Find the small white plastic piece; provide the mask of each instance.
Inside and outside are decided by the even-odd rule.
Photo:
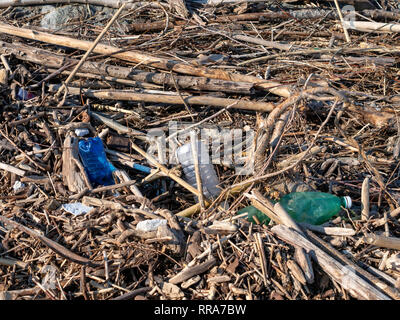
[[[345,204],[345,208],[347,209],[351,208],[352,204],[352,201],[350,197],[348,196],[344,196]]]
[[[89,135],[89,130],[86,128],[77,128],[79,129],[75,129],[75,133],[78,137],[82,137],[87,135],[88,133]]]
[[[89,212],[95,208],[88,206],[82,204],[82,203],[76,202],[78,203],[71,203],[63,204],[62,207],[64,210],[76,216],[88,213]]]
[[[15,182],[13,186],[13,189],[15,193],[19,191],[21,189],[25,187],[25,184],[21,182],[19,180],[15,181]]]
[[[167,220],[163,219],[153,219],[151,220],[147,220],[141,221],[136,225],[136,229],[139,231],[147,232],[152,231],[156,231],[160,225],[167,225]]]

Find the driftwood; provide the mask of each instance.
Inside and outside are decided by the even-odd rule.
[[[300,234],[283,225],[273,226],[271,230],[279,237],[290,244],[302,247],[309,252],[311,256],[332,279],[337,282],[353,296],[359,299],[376,300],[389,300],[391,299],[376,288],[363,279],[345,265],[343,265],[331,257]]]
[[[87,59],[94,49],[114,23],[122,12],[126,4],[127,3],[123,3],[119,9],[115,13],[111,19],[101,32],[97,37],[96,39],[90,47],[85,53],[80,60],[76,65],[71,73],[65,81],[62,86],[59,90],[56,95],[56,98],[64,90],[65,90],[67,85],[70,83],[74,76],[82,65]]]
[[[78,95],[82,94],[88,97],[102,99],[116,100],[160,103],[171,104],[183,104],[182,97],[186,103],[190,105],[207,105],[216,107],[225,108],[229,106],[235,109],[240,109],[264,112],[270,112],[275,106],[271,103],[249,101],[214,97],[202,95],[203,96],[190,96],[185,94],[179,95],[163,94],[157,95],[153,94],[137,93],[130,91],[106,90],[89,90],[91,89],[82,90],[78,88],[68,87],[68,93],[74,95]],[[58,90],[59,86],[49,85],[49,92],[55,92]]]
[[[182,271],[170,279],[169,282],[173,284],[178,284],[187,280],[190,278],[205,272],[206,271],[216,264],[216,260],[213,256],[211,258],[202,263],[201,264],[184,268]]]
[[[63,174],[63,178],[66,184],[71,192],[78,193],[84,190],[85,188],[92,189],[92,187],[90,183],[84,168],[79,159],[78,148],[78,140],[69,135],[64,139],[63,153],[62,157],[63,159],[62,168]]]
[[[386,23],[371,22],[359,21],[344,21],[344,26],[349,29],[366,32],[393,32],[397,33],[400,32],[400,24]]]
[[[369,179],[368,177],[364,179],[362,186],[361,195],[362,209],[361,216],[362,214],[362,219],[367,220],[368,220],[370,211],[370,204],[369,183]]]
[[[236,93],[249,94],[253,92],[253,83],[248,82],[220,80],[203,77],[193,77],[189,76],[173,75],[169,73],[149,72],[142,71],[135,69],[90,61],[85,61],[79,69],[88,74],[98,75],[110,78],[104,78],[104,80],[111,81],[117,81],[125,79],[133,80],[139,82],[138,85],[142,83],[151,83],[173,87],[175,83],[179,88],[186,89],[212,91],[232,92]],[[63,55],[53,53],[47,50],[16,43],[10,44],[0,41],[0,53],[8,54],[12,54],[21,60],[33,62],[48,67],[59,69],[67,65],[75,65],[79,61],[67,57]]]
[[[377,227],[384,225],[386,223],[386,219],[384,217],[373,222],[373,224],[376,228]],[[393,219],[400,215],[400,208],[398,208],[390,212],[390,215],[389,213],[388,217]]]
[[[345,4],[353,4],[359,19],[396,24],[400,16],[396,1],[318,1],[318,7],[304,1],[218,0],[191,0],[154,2],[93,0],[58,1],[55,10],[40,0],[0,1],[0,15],[5,23],[0,25],[0,212],[0,299],[123,300],[170,299],[207,300],[331,300],[400,298],[399,257],[396,251],[399,234],[399,178],[397,174],[400,149],[400,135],[396,120],[400,105],[399,83],[396,79],[396,57],[399,47],[393,34],[385,31],[368,35],[349,29],[352,42],[348,43],[340,23],[350,17]],[[318,226],[294,222],[281,206],[272,204],[285,194],[304,191],[321,191],[350,196],[355,204],[350,210],[342,211],[328,223]],[[212,163],[219,179],[220,196],[210,199],[200,199],[206,178],[198,178],[201,165],[195,161],[196,185],[188,184],[186,168],[172,162],[174,145],[181,146],[192,136],[204,138],[203,130],[212,129]],[[115,166],[114,185],[91,187],[77,149],[77,140],[96,136],[102,140],[107,159]],[[256,218],[252,224],[238,211],[251,204],[273,220],[261,226]],[[73,216],[62,205],[76,201],[94,208],[87,213]],[[136,227],[147,219],[167,219],[167,224],[148,231]],[[124,5],[122,13],[109,30],[107,23],[116,11],[100,7],[108,5],[117,9]],[[63,27],[51,31],[45,27],[55,15],[60,18]],[[254,170],[239,172],[237,164],[243,167],[254,159]],[[68,88],[61,100],[55,94],[63,84]]]
[[[0,8],[6,8],[12,6],[29,6],[33,5],[64,4],[76,3],[83,4],[88,4],[105,6],[113,8],[119,8],[122,4],[126,3],[126,9],[133,9],[145,6],[151,6],[157,8],[160,6],[154,3],[148,2],[144,2],[134,1],[133,3],[129,0],[5,0],[0,3]]]
[[[258,209],[271,218],[275,222],[292,228],[301,234],[304,235],[303,231],[297,224],[289,215],[283,207],[277,202],[274,206],[257,191],[253,191],[252,196],[252,204]],[[303,250],[305,249],[298,247],[300,248],[296,248],[296,254],[295,256],[299,264],[303,271],[305,276],[308,283],[314,283],[314,274],[312,266],[309,255]]]
[[[201,67],[181,63],[177,61],[152,56],[142,53],[131,51],[123,52],[118,48],[103,44],[99,44],[94,48],[93,52],[107,55],[111,55],[117,58],[128,61],[139,63],[164,70],[173,71],[179,73],[205,77],[215,79],[234,81],[241,81],[253,83],[255,87],[268,90],[273,93],[284,97],[288,97],[290,92],[287,86],[283,86],[279,83],[271,81],[266,81],[253,76],[243,75],[220,70]],[[27,29],[14,27],[4,24],[0,24],[0,32],[12,35],[53,44],[69,47],[82,50],[89,50],[92,44],[91,42],[67,37],[49,34],[44,32],[34,31]]]
[[[372,234],[371,233],[366,235],[363,239],[364,242],[378,247],[400,250],[400,238],[392,237],[388,237],[380,235]]]
[[[19,176],[24,176],[26,172],[23,170],[17,168],[5,163],[0,162],[0,169],[3,170],[13,173]]]
[[[356,231],[350,228],[331,227],[327,227],[311,225],[306,223],[299,223],[301,227],[320,233],[328,235],[337,236],[352,236],[356,234]]]
[[[91,266],[96,268],[99,264],[92,261],[86,258],[80,256],[74,253],[67,249],[63,246],[56,242],[46,237],[41,235],[34,231],[20,224],[5,217],[0,216],[0,222],[7,224],[24,232],[37,239],[47,246],[52,250],[58,254],[76,263]]]

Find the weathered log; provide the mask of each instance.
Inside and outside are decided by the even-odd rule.
[[[213,256],[211,258],[202,263],[198,265],[193,266],[189,266],[185,268],[179,273],[170,279],[169,282],[173,284],[178,284],[185,281],[192,277],[202,273],[206,271],[216,264],[216,260]]]
[[[337,282],[355,298],[363,300],[391,300],[388,296],[384,294],[353,271],[347,266],[340,263],[308,240],[303,236],[295,231],[283,225],[274,226],[271,230],[281,239],[293,245],[302,247],[311,254],[311,256],[331,278]]]
[[[364,242],[375,246],[380,247],[391,249],[400,250],[400,238],[392,237],[388,237],[380,235],[377,235],[371,233],[366,235],[363,239]]]
[[[128,61],[142,64],[147,66],[164,70],[173,71],[178,73],[205,77],[214,79],[249,82],[253,83],[255,87],[267,90],[279,96],[290,97],[290,91],[289,87],[274,81],[268,81],[252,76],[233,73],[217,69],[211,69],[204,67],[195,66],[178,61],[149,55],[141,52],[131,51],[121,52],[120,48],[115,47],[103,44],[98,44],[92,52],[107,55],[111,55],[117,58]],[[90,49],[93,42],[71,38],[23,28],[19,28],[4,24],[0,24],[0,32],[11,35],[44,42],[56,45],[69,47],[86,51]]]
[[[235,109],[240,109],[264,112],[271,112],[275,106],[271,103],[250,101],[224,98],[220,98],[209,96],[191,96],[183,94],[181,95],[143,94],[130,91],[114,90],[99,90],[81,89],[72,87],[68,87],[68,94],[77,95],[83,94],[84,96],[106,100],[115,100],[132,101],[156,103],[175,104],[183,104],[182,97],[186,103],[190,105],[205,105],[224,108],[230,106]],[[56,92],[58,88],[58,85],[49,85],[49,92]]]
[[[62,173],[64,182],[68,187],[70,191],[78,193],[85,189],[85,188],[92,189],[91,185],[84,169],[79,159],[78,150],[77,140],[69,135],[64,140],[62,160],[63,161],[62,168]]]
[[[4,8],[18,6],[46,5],[53,4],[69,4],[73,3],[82,4],[88,4],[104,6],[114,8],[119,8],[124,3],[126,3],[126,10],[130,9],[134,9],[145,6],[150,6],[154,8],[159,8],[159,5],[156,3],[135,1],[135,2],[128,0],[120,1],[122,0],[2,0],[0,3],[0,8]]]
[[[81,72],[97,75],[104,76],[104,80],[111,81],[115,81],[128,79],[130,80],[139,81],[138,85],[148,82],[173,87],[176,85],[180,88],[186,89],[223,92],[230,92],[240,94],[250,94],[254,91],[252,83],[240,81],[231,81],[198,77],[172,75],[168,73],[147,72],[130,68],[111,65],[89,61],[86,61],[80,68]],[[15,43],[11,44],[0,41],[0,54],[12,54],[19,59],[43,65],[47,67],[59,69],[68,64],[75,64],[79,61],[62,55],[53,53],[49,51],[20,44]]]
[[[386,23],[371,22],[359,21],[346,21],[345,20],[344,25],[347,29],[351,29],[364,32],[394,32],[399,33],[400,31],[400,24]]]

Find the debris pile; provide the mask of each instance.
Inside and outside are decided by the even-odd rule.
[[[2,0],[0,10],[0,299],[104,300],[297,300],[400,299],[400,183],[399,179],[400,125],[397,114],[400,109],[399,55],[400,7],[397,1],[358,0],[318,1],[278,1],[194,0],[144,1],[72,0],[64,1]],[[333,213],[311,225],[306,217],[331,207]],[[304,192],[318,194],[319,204],[307,200]],[[284,195],[303,192],[287,199]]]

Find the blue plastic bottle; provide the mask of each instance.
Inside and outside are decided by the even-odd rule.
[[[114,184],[114,180],[112,174],[116,169],[107,159],[105,153],[102,141],[98,136],[94,138],[89,138],[86,140],[80,140],[78,145],[79,147],[79,152],[82,162],[87,174],[90,181],[93,185],[103,185],[105,186]]]

